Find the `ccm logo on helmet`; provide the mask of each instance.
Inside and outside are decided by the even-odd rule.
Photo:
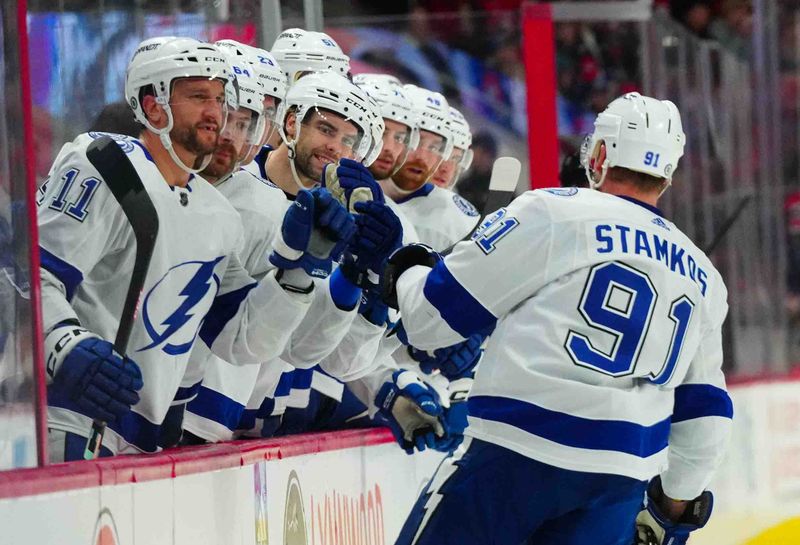
[[[367,113],[367,109],[363,106],[349,97],[347,97],[345,101],[348,103],[361,110],[362,112]]]

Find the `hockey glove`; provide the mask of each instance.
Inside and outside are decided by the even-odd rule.
[[[639,514],[636,520],[637,544],[651,545],[685,545],[691,532],[705,526],[710,517],[713,506],[713,494],[709,491],[705,491],[699,496],[693,500],[689,501],[683,514],[677,521],[670,520],[663,512],[659,504],[664,498],[660,477],[656,476],[650,483],[647,490],[646,507]]]
[[[436,349],[431,356],[429,352],[417,349],[411,346],[408,347],[408,352],[412,359],[418,362],[421,370],[426,374],[430,374],[438,369],[448,380],[455,380],[470,374],[479,361],[483,352],[481,347],[485,339],[484,335],[474,334],[466,340],[453,346]]]
[[[308,276],[324,278],[330,274],[333,262],[339,259],[347,243],[356,230],[352,216],[325,190],[321,188],[310,190],[301,190],[290,208],[285,213],[280,233],[276,238],[273,251],[269,258],[271,263],[282,270],[302,269]]]
[[[376,284],[380,281],[378,274],[391,254],[401,246],[403,229],[400,221],[391,209],[383,203],[373,202],[359,202],[354,206],[358,213],[355,218],[356,232],[348,246],[348,254],[342,264],[346,275],[353,283],[365,288],[372,284]]]
[[[467,398],[473,382],[472,377],[464,377],[450,383],[448,387],[449,395],[449,407],[444,410],[444,416],[447,432],[446,436],[438,440],[435,445],[436,450],[449,453],[454,451],[461,443],[464,437],[464,431],[468,425],[467,420]]]
[[[362,292],[361,300],[358,312],[369,322],[379,327],[383,327],[387,325],[389,320],[388,315],[388,306],[383,302],[377,289],[367,289]]]
[[[420,243],[416,243],[398,248],[389,258],[387,264],[382,272],[380,281],[383,300],[391,308],[398,309],[398,302],[396,284],[403,272],[416,265],[420,265],[432,268],[442,259],[441,255],[428,246]]]
[[[414,373],[409,371],[397,370],[392,375],[391,380],[383,384],[376,397],[375,403],[379,410],[379,416],[390,428],[401,447],[409,454],[413,454],[415,448],[421,452],[427,447],[434,448],[437,439],[446,436],[442,420],[442,408],[439,403],[437,394]]]
[[[321,183],[332,195],[338,201],[352,213],[356,213],[355,203],[373,201],[384,203],[383,191],[368,169],[361,163],[353,160],[344,158],[338,164],[329,164],[324,167]]]
[[[47,358],[46,367],[51,391],[62,395],[76,404],[86,416],[109,422],[114,422],[126,415],[140,399],[137,393],[143,386],[141,371],[136,363],[129,358],[124,358],[115,352],[111,343],[79,326],[67,325],[57,327],[46,336],[45,343]]]

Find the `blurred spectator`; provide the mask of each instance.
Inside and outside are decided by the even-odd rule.
[[[690,30],[702,38],[709,39],[709,28],[713,18],[713,12],[710,0],[673,0],[670,5],[670,12],[673,18],[684,24]]]
[[[115,102],[107,104],[101,111],[89,127],[89,132],[103,132],[121,134],[134,137],[139,137],[142,127],[135,118],[131,107],[124,101]]]
[[[787,257],[787,288],[788,292],[786,302],[787,310],[791,319],[795,321],[800,320],[800,190],[786,196],[784,203],[788,244]]]
[[[490,178],[494,162],[498,155],[497,142],[491,134],[485,131],[474,134],[472,142],[473,159],[471,167],[459,181],[455,187],[457,193],[472,203],[481,214],[486,203]]]
[[[709,28],[709,35],[716,40],[727,49],[733,52],[741,58],[746,59],[749,55],[751,38],[753,27],[752,6],[750,0],[724,0],[721,7],[721,17],[712,22]]]

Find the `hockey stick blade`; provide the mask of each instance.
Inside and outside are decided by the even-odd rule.
[[[506,156],[497,158],[494,162],[489,185],[489,194],[484,209],[483,217],[486,217],[499,209],[508,205],[513,199],[514,192],[518,182],[521,171],[521,164],[519,160],[513,157]]]
[[[99,173],[122,209],[133,231],[136,242],[135,260],[114,344],[115,351],[124,357],[137,313],[140,295],[144,285],[158,233],[159,225],[157,212],[138,174],[126,154],[110,136],[102,136],[89,145],[86,152],[87,158]],[[95,459],[99,454],[106,422],[94,420],[90,437],[84,453],[84,459]]]

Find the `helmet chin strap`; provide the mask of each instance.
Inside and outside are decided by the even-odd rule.
[[[419,187],[413,190],[405,190],[399,187],[390,176],[388,179],[393,189],[397,191],[397,193],[403,196],[407,196],[413,193],[419,189]]]
[[[213,154],[207,154],[201,165],[198,169],[191,168],[184,164],[182,160],[177,155],[170,137],[170,133],[173,127],[173,117],[168,103],[162,102],[161,104],[167,115],[168,121],[166,127],[159,129],[155,128],[149,121],[145,120],[144,126],[152,132],[158,135],[159,139],[163,146],[168,152],[173,161],[183,170],[189,174],[198,174],[210,164]]]
[[[294,181],[300,190],[307,190],[312,189],[319,186],[321,184],[319,182],[315,183],[311,186],[305,186],[301,181],[297,170],[295,161],[296,157],[296,153],[295,148],[297,141],[296,139],[290,143],[287,143],[289,163],[291,173]]]

